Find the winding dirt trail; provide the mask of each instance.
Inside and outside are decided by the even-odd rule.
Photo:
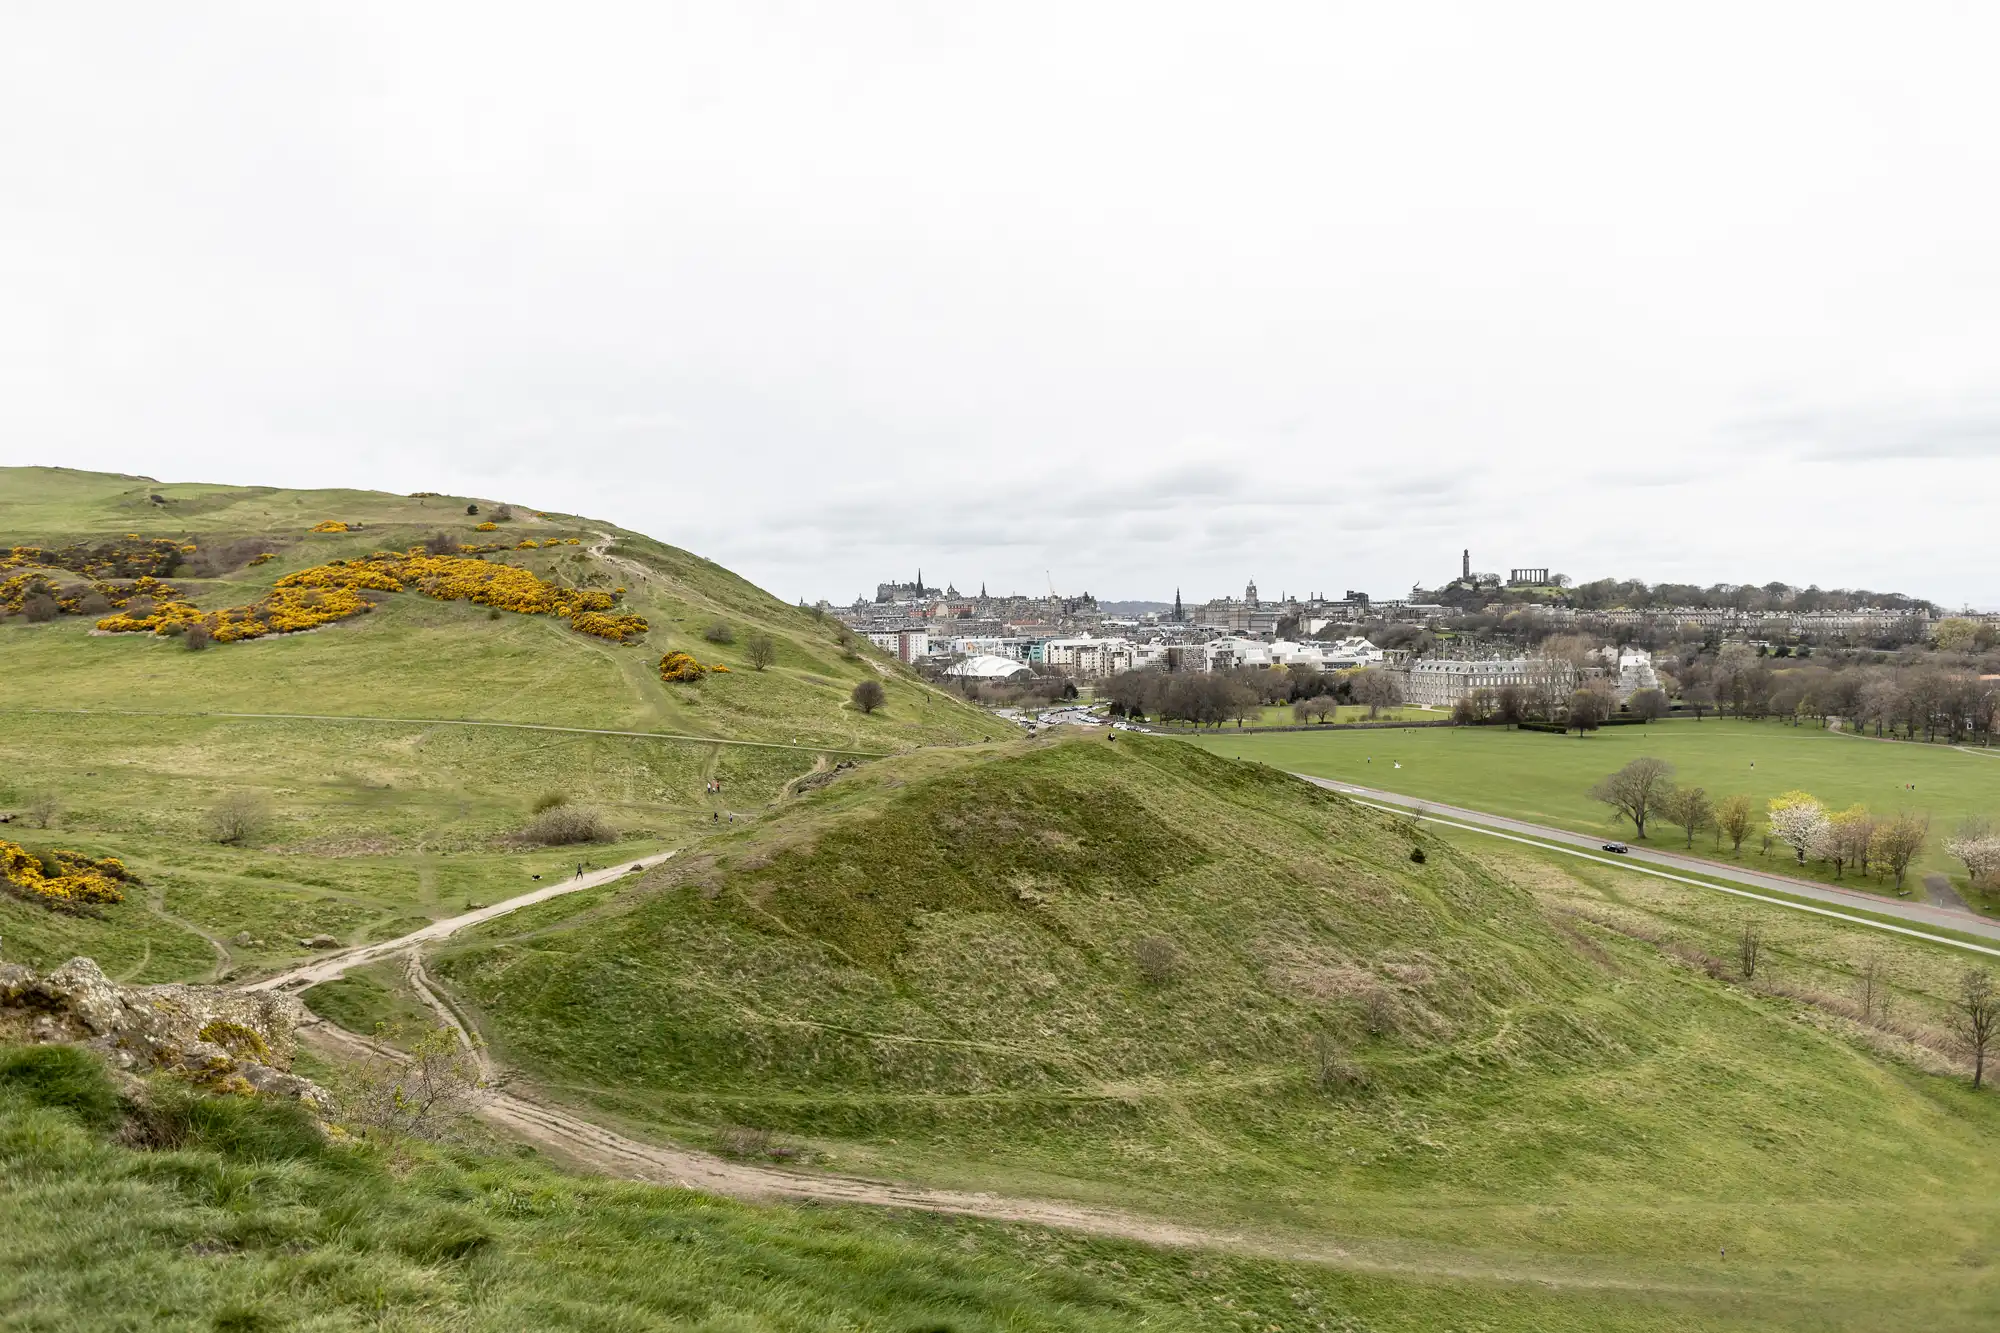
[[[354,968],[446,938],[466,928],[557,897],[613,882],[629,874],[652,868],[674,857],[679,848],[559,881],[534,891],[429,924],[404,936],[331,954],[269,977],[244,984],[239,989],[250,991],[299,989],[336,979]]]

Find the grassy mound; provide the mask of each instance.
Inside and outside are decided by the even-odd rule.
[[[530,1070],[549,1094],[704,1143],[745,1125],[777,1133],[827,1166],[1000,1191],[1058,1193],[1198,1218],[1336,1231],[1385,1255],[1444,1254],[1466,1267],[1560,1261],[1603,1280],[1707,1281],[1718,1252],[1762,1282],[1800,1264],[1831,1291],[1865,1283],[1943,1308],[1993,1309],[1984,1240],[1994,1220],[1993,1099],[1802,1019],[1800,1007],[1679,965],[1644,936],[1592,924],[1536,875],[1498,872],[1453,844],[1262,767],[1229,762],[1182,743],[1126,737],[922,755],[865,767],[634,887],[487,928],[434,966],[470,1003],[502,1059]]]

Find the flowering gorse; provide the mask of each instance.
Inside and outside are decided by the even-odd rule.
[[[414,591],[439,601],[464,601],[523,614],[547,615],[567,621],[576,631],[623,643],[646,633],[649,627],[643,616],[615,612],[618,594],[561,586],[538,577],[533,571],[464,555],[437,555],[418,547],[404,553],[377,551],[365,559],[337,560],[284,575],[265,598],[251,604],[207,613],[176,596],[159,600],[150,614],[105,617],[96,627],[109,632],[177,633],[203,623],[220,643],[316,628],[371,611],[376,602],[365,594]]]
[[[64,849],[55,850],[45,859],[14,843],[0,839],[0,876],[17,894],[55,906],[122,902],[124,895],[118,884],[133,878],[118,858],[92,859],[82,853]]]

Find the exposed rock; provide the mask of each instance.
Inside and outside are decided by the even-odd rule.
[[[300,946],[305,948],[322,949],[336,948],[340,947],[340,942],[336,937],[324,934],[301,938],[299,942]]]
[[[19,964],[0,964],[0,1039],[42,1043],[76,1043],[103,1053],[115,1069],[130,1071],[166,1070],[207,1085],[293,1097],[325,1112],[332,1104],[325,1090],[289,1072],[296,1049],[296,1029],[309,1019],[301,1001],[289,994],[236,991],[214,986],[180,985],[124,986],[110,981],[92,959],[75,958],[42,977]]]

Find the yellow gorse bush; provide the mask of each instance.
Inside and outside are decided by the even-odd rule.
[[[496,531],[498,526],[497,523],[490,521],[484,521],[476,525],[475,530],[483,532]]]
[[[684,683],[698,681],[708,673],[729,674],[729,668],[720,663],[705,665],[686,652],[677,650],[667,653],[658,665],[662,681]]]
[[[345,521],[331,520],[326,520],[312,527],[309,531],[313,533],[344,533],[350,531],[349,526]]]
[[[144,539],[129,533],[123,539],[96,543],[78,543],[62,548],[49,549],[18,545],[0,552],[0,571],[34,566],[66,570],[94,578],[125,578],[168,575],[182,560],[186,550],[174,539]]]
[[[524,614],[547,615],[568,621],[577,631],[620,642],[646,634],[649,622],[634,613],[613,614],[618,596],[598,590],[569,588],[543,580],[530,570],[462,555],[433,555],[419,547],[403,554],[379,551],[365,559],[334,561],[282,576],[268,596],[250,605],[206,613],[177,597],[161,600],[148,616],[119,615],[100,620],[97,628],[111,632],[175,633],[198,623],[208,626],[218,643],[310,629],[369,612],[375,604],[365,593],[414,591],[439,601],[463,601]]]
[[[92,859],[82,853],[60,848],[50,854],[60,873],[50,876],[42,859],[12,841],[0,840],[0,876],[21,895],[53,905],[123,902],[123,895],[118,882],[131,879],[129,871],[118,858]]]
[[[0,611],[19,613],[28,597],[45,593],[54,598],[60,611],[66,614],[81,614],[83,599],[92,591],[100,595],[114,608],[124,608],[133,598],[177,599],[183,594],[172,585],[150,576],[143,576],[123,586],[110,582],[93,580],[85,591],[73,591],[67,594],[43,572],[38,570],[13,575],[0,581]]]

